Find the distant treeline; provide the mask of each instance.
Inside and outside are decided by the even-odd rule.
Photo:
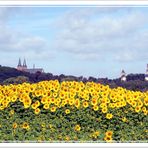
[[[108,85],[112,88],[115,88],[119,86],[122,87],[126,88],[130,90],[136,91],[140,90],[141,91],[147,91],[148,89],[148,82],[146,81],[145,80],[145,74],[131,74],[127,75],[127,81],[125,82],[121,82],[120,78],[115,79],[101,78],[96,78],[92,77],[86,78],[82,76],[78,77],[74,76],[68,76],[63,74],[59,75],[54,75],[51,73],[42,73],[38,72],[35,74],[31,74],[26,72],[18,71],[17,69],[3,66],[0,66],[0,83],[1,85],[6,84],[16,84],[26,82],[34,83],[45,80],[53,80],[57,79],[61,82],[62,81],[68,81],[72,80],[79,81],[83,81],[84,83],[90,81],[103,84]]]

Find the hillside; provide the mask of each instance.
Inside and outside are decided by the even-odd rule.
[[[17,69],[9,67],[3,66],[0,65],[0,83],[1,83],[5,80],[11,77],[14,77],[28,75],[25,73],[17,70]]]
[[[86,78],[82,76],[78,77],[72,76],[68,76],[63,74],[59,75],[54,75],[51,73],[40,73],[32,74],[25,72],[18,71],[17,69],[9,67],[4,66],[0,66],[0,84],[4,84],[19,83],[26,81],[33,83],[45,80],[53,80],[57,79],[60,81],[68,81],[72,80],[79,81],[83,81],[84,83],[88,81],[92,81],[94,82],[103,84],[108,85],[112,88],[115,88],[119,86],[122,87],[127,88],[127,89],[136,91],[138,90],[143,91],[147,91],[148,89],[148,82],[144,80],[145,76],[144,74],[131,74],[127,75],[127,81],[125,82],[121,82],[120,78],[115,79],[101,78],[95,78],[90,76],[89,78]],[[20,77],[21,75],[22,77],[22,78]]]

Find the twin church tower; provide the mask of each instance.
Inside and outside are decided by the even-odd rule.
[[[43,73],[43,71],[44,73],[43,68],[35,68],[35,65],[33,65],[33,68],[28,68],[30,69],[27,68],[26,59],[24,59],[23,64],[21,64],[21,60],[19,57],[19,61],[17,66],[17,70],[31,73],[37,73],[38,72]]]

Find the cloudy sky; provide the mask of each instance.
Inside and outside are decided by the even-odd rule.
[[[50,72],[54,74],[62,74],[80,76],[87,76],[115,78],[119,77],[122,69],[124,69],[126,73],[145,73],[146,65],[148,62],[148,7],[25,7],[16,7],[18,8],[10,7],[0,7],[0,65],[13,67],[17,66],[19,57],[22,59],[26,58],[28,68],[32,68],[33,64],[37,67],[42,67],[45,72]]]

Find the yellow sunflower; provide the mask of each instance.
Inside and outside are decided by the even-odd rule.
[[[69,114],[70,112],[69,108],[68,110],[67,108],[65,111],[66,114]]]
[[[75,125],[74,129],[76,130],[74,131],[80,131],[81,129],[80,125],[76,124],[78,125]]]
[[[111,113],[107,113],[106,116],[107,119],[112,119],[113,115]]]
[[[36,116],[37,115],[40,113],[40,109],[38,108],[36,108],[34,112],[35,112]]]
[[[16,129],[18,125],[15,121],[13,124],[13,128]]]

